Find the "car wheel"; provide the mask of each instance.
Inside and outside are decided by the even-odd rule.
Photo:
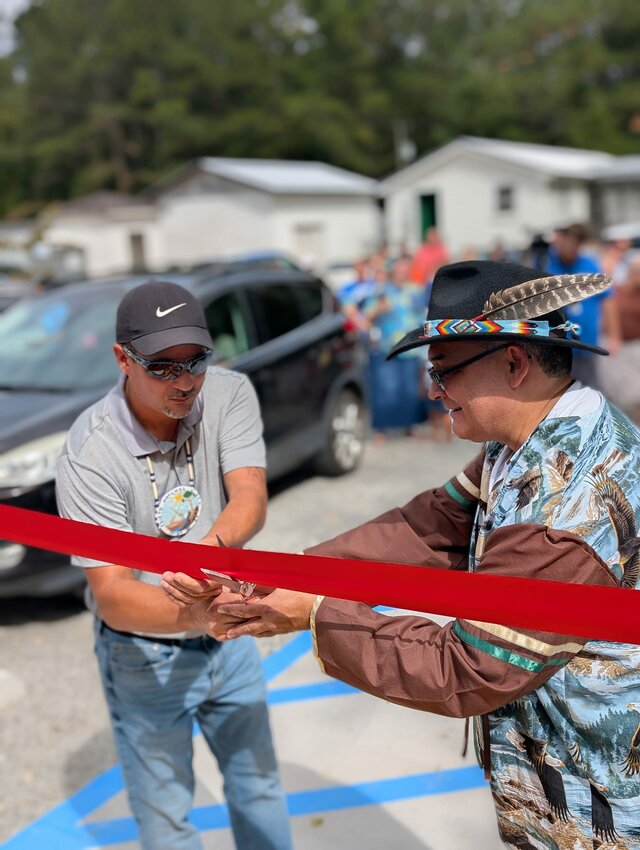
[[[316,458],[315,463],[316,470],[321,474],[333,476],[341,475],[355,470],[359,465],[363,456],[367,419],[365,403],[353,390],[343,389],[337,396],[333,402],[328,416],[325,443],[324,448]]]

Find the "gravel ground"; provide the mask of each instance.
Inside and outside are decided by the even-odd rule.
[[[80,602],[67,596],[49,600],[0,600],[0,843],[73,793],[116,761],[93,653],[91,617]],[[302,475],[290,477],[272,488],[268,524],[252,543],[252,548],[293,552],[330,537],[408,499],[425,488],[441,483],[475,455],[476,447],[455,440],[449,444],[435,444],[425,439],[398,437],[379,444],[369,443],[363,467],[356,473],[336,480]],[[260,641],[261,652],[268,654],[288,639],[282,637]]]

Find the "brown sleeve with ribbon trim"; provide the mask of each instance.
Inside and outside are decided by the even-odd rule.
[[[517,599],[505,599],[505,626],[459,619],[441,626],[425,618],[414,616],[389,617],[375,612],[367,605],[326,598],[322,601],[315,614],[314,633],[316,654],[326,673],[371,694],[402,705],[443,715],[459,717],[484,714],[540,686],[582,649],[586,639],[563,634],[562,612],[558,612],[558,634],[508,627],[509,610],[517,606]],[[575,535],[534,524],[519,524],[495,530],[490,537],[478,572],[616,587],[616,579],[591,547]]]
[[[305,554],[354,559],[377,560],[387,562],[456,569],[466,569],[471,528],[480,493],[480,483],[484,453],[480,453],[464,470],[441,487],[424,491],[403,507],[393,509],[366,523],[325,542],[305,550]]]

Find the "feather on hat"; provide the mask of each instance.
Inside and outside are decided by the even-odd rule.
[[[424,326],[409,333],[392,348],[389,356],[434,342],[505,339],[571,347],[606,355],[606,349],[580,342],[574,335],[579,333],[579,326],[566,320],[561,308],[605,291],[612,283],[606,276],[599,274],[583,274],[540,276],[540,271],[515,264],[489,261],[469,261],[444,266],[436,274],[431,291],[431,296]]]

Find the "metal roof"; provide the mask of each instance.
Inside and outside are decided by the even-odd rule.
[[[613,163],[600,171],[596,176],[599,182],[621,182],[629,180],[636,181],[640,180],[640,155],[629,155],[616,157]]]
[[[126,194],[107,190],[98,191],[61,203],[59,207],[58,212],[73,214],[95,214],[100,215],[116,208],[135,205],[136,199]]]
[[[587,179],[600,170],[614,163],[617,159],[614,155],[598,151],[521,142],[488,139],[477,137],[463,136],[460,141],[470,150],[503,160],[554,176],[581,179]]]
[[[607,168],[615,164],[617,157],[604,152],[523,142],[491,139],[471,136],[461,136],[386,178],[381,184],[384,191],[409,183],[426,172],[434,170],[447,161],[449,157],[462,153],[476,154],[557,178],[588,180],[605,172]]]
[[[377,187],[377,181],[359,174],[321,162],[211,157],[198,159],[198,165],[203,171],[256,189],[274,194],[362,195],[375,196]]]

